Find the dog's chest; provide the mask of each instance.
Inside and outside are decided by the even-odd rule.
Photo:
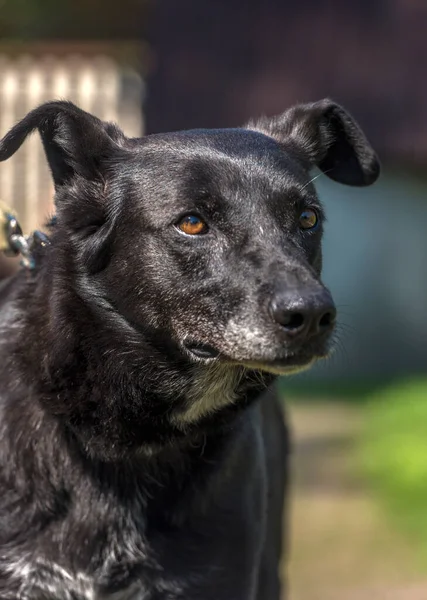
[[[99,586],[98,578],[83,572],[77,572],[66,569],[54,562],[37,561],[25,563],[21,560],[19,565],[15,565],[15,569],[11,579],[19,578],[18,597],[22,600],[56,600],[60,598],[64,600],[144,600],[149,599],[151,595],[141,581],[134,581],[118,590],[113,587],[109,590]],[[7,599],[16,598],[15,591],[10,595],[6,595]]]
[[[114,506],[104,507],[104,523],[99,508],[94,502],[85,522],[79,509],[57,528],[50,529],[45,541],[37,540],[34,546],[28,545],[29,552],[16,552],[16,558],[9,556],[5,563],[0,556],[0,597],[2,598],[2,574],[6,569],[8,582],[6,599],[35,600],[121,600],[150,600],[163,591],[170,599],[181,598],[181,588],[177,581],[170,582],[164,574],[163,563],[168,558],[154,551],[152,542],[147,539],[144,516],[141,507],[131,509]]]
[[[92,570],[89,565],[86,570],[79,570],[65,567],[58,563],[44,559],[31,559],[27,561],[20,559],[13,564],[9,564],[9,581],[11,585],[4,599],[37,600],[102,600],[151,600],[160,592],[166,593],[168,598],[182,598],[182,590],[177,581],[170,582],[148,567],[144,568],[144,559],[140,556],[140,562],[132,564],[107,562],[96,570]]]
[[[46,545],[42,544],[39,550],[24,557],[17,553],[15,562],[9,559],[7,567],[9,583],[7,590],[9,595],[3,596],[1,576],[3,566],[0,559],[0,597],[9,600],[80,600],[152,600],[162,598],[170,600],[193,600],[199,598],[200,589],[211,589],[212,582],[211,565],[218,563],[219,545],[215,532],[217,527],[215,518],[209,519],[210,524],[202,534],[202,523],[193,523],[197,533],[193,533],[175,523],[169,527],[150,527],[149,532],[140,521],[117,519],[111,529],[97,528],[95,516],[91,521],[89,535],[84,540],[78,523],[74,521],[61,530],[65,535],[57,547],[54,541],[57,537],[57,532],[52,532]]]

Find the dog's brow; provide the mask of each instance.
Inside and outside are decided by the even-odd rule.
[[[284,201],[293,205],[308,204],[320,204],[314,191],[306,186],[302,186],[297,184],[290,184],[287,180],[285,184],[278,189],[275,189],[272,194],[273,198],[283,202]]]

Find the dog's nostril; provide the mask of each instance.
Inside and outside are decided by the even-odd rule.
[[[289,306],[278,304],[274,301],[270,304],[270,312],[273,320],[290,334],[295,334],[303,328],[305,324],[305,316],[302,312],[290,309]]]
[[[319,321],[319,328],[321,329],[325,329],[330,327],[333,323],[335,319],[335,314],[331,311],[322,315]]]
[[[291,312],[287,313],[281,314],[280,324],[286,329],[291,331],[300,329],[304,323],[304,315],[301,313],[295,313]]]

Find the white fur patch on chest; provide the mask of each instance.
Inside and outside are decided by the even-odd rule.
[[[43,600],[144,600],[146,596],[142,582],[135,581],[125,589],[109,594],[99,593],[95,579],[83,573],[72,573],[55,563],[44,561],[19,559],[6,565],[11,582],[17,582],[19,586],[18,597],[14,591],[10,595],[2,596],[5,600]]]
[[[43,561],[37,561],[21,558],[16,561],[8,563],[7,568],[11,582],[16,581],[19,585],[19,591],[18,596],[19,600],[29,600],[41,598],[45,598],[48,600],[61,597],[65,600],[70,600],[76,597],[83,600],[95,600],[95,596],[93,586],[89,578],[84,575],[79,573],[73,574],[64,569],[57,564]]]
[[[199,372],[195,374],[191,387],[187,394],[187,405],[186,409],[178,414],[174,415],[174,421],[176,425],[181,426],[195,422],[235,402],[237,398],[236,390],[243,374],[243,368],[226,365],[220,363],[216,363],[209,366],[201,368]]]

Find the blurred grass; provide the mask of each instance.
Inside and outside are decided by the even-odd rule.
[[[340,403],[359,405],[364,423],[364,427],[357,440],[355,477],[362,476],[376,501],[379,509],[385,516],[392,528],[398,527],[413,546],[423,572],[427,574],[427,377],[403,381],[374,379],[358,381],[317,381],[294,378],[281,378],[279,385],[281,395],[287,403],[307,404]]]
[[[402,380],[367,379],[360,381],[329,381],[301,380],[297,378],[281,378],[279,385],[282,398],[288,403],[321,405],[326,402],[330,405],[351,404],[359,406],[364,426],[356,441],[354,476],[363,478],[392,530],[397,527],[413,546],[423,572],[427,573],[427,377]]]
[[[323,381],[315,380],[307,380],[303,378],[295,377],[283,377],[279,382],[279,390],[284,399],[292,401],[329,402],[334,401],[356,403],[366,403],[378,392],[391,384],[390,379],[386,380],[382,379],[346,380]]]
[[[364,408],[366,420],[365,429],[361,439],[360,463],[361,468],[380,504],[387,514],[392,523],[397,525],[410,536],[416,546],[420,560],[420,565],[427,573],[427,379],[420,379],[395,384],[373,394]]]

